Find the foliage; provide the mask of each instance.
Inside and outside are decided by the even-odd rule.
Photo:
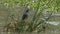
[[[60,1],[60,0],[3,0],[5,1],[1,0],[3,1],[0,0],[0,4],[2,4],[8,8],[12,8],[10,9],[12,10],[17,7],[26,6],[28,3],[30,7],[30,10],[31,8],[34,12],[35,10],[35,13],[33,17],[31,22],[27,25],[25,25],[26,23],[22,20],[16,19],[18,20],[17,23],[16,27],[15,27],[17,31],[20,31],[18,32],[23,31],[32,32],[35,31],[39,32],[41,29],[39,28],[40,26],[39,25],[43,23],[46,23],[46,20],[47,22],[50,17],[51,19],[51,16],[54,11],[55,10],[59,12],[60,10],[59,11],[60,7],[60,3],[59,5]],[[48,17],[49,18],[42,20],[44,19],[40,19],[41,16],[43,11],[45,10],[50,10],[50,12],[48,13],[50,13]],[[10,15],[6,16],[8,17]],[[13,18],[15,17],[10,17]],[[27,29],[25,28],[28,27]],[[10,13],[9,12],[9,14],[10,14]],[[18,16],[19,16],[19,15],[18,14]],[[7,19],[8,19],[9,18],[7,18]],[[12,18],[12,20],[13,20],[13,19]],[[6,21],[7,21],[7,20],[6,19]],[[39,22],[38,23],[38,21],[39,21]],[[24,29],[25,30],[23,30],[23,29]],[[44,29],[42,29],[42,30],[43,30]]]

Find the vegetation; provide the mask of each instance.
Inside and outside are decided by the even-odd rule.
[[[48,28],[49,29],[49,27],[46,22],[49,21],[50,18],[50,19],[52,14],[55,14],[56,12],[60,14],[59,10],[60,11],[60,0],[4,0],[4,1],[3,0],[0,0],[0,6],[2,7],[0,9],[1,14],[2,12],[5,12],[6,14],[4,18],[6,19],[4,21],[6,23],[5,26],[3,27],[5,29],[6,28],[7,31],[13,31],[13,32],[41,32],[41,31],[45,31],[46,28]],[[27,7],[30,7],[30,11],[31,13],[29,13],[30,15],[28,19],[24,20],[21,19],[23,14],[25,12]],[[47,14],[44,14],[45,11],[47,12]],[[27,4],[29,5],[27,6]],[[47,18],[45,18],[47,16]],[[31,14],[33,14],[31,15]],[[45,15],[47,15],[45,16]],[[4,16],[4,15],[3,15]],[[45,26],[46,25],[46,26]]]

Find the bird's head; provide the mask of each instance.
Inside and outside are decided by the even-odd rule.
[[[29,12],[29,9],[27,9],[26,12]]]

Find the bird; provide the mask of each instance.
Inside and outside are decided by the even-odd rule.
[[[22,20],[24,20],[28,18],[28,14],[29,10],[28,8],[24,14],[23,13]]]
[[[22,17],[22,20],[24,20],[28,18],[28,13],[30,8],[29,3],[27,3],[25,8],[25,12]]]

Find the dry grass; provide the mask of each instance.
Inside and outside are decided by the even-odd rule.
[[[14,10],[12,10],[12,8],[10,9],[5,10],[3,9],[3,10],[1,10],[0,15],[1,17],[0,17],[1,19],[0,20],[2,21],[0,23],[2,23],[1,27],[4,27],[0,29],[3,30],[4,32],[2,32],[2,31],[0,32],[1,34],[4,33],[5,34],[5,33],[8,34],[8,33],[11,33],[12,34],[14,33],[14,34],[17,34],[15,33],[17,28],[19,29],[19,26],[18,25],[21,22],[21,19],[24,12],[24,7],[20,7],[20,8],[14,8]],[[55,27],[56,26],[50,25],[49,23],[48,25],[45,26],[44,24],[45,27],[47,28],[45,30],[44,32],[42,26],[39,27],[38,28],[33,28],[32,30],[30,27],[34,27],[35,26],[35,24],[37,25],[38,23],[36,22],[37,23],[33,22],[33,21],[31,22],[31,21],[35,12],[32,11],[30,11],[30,13],[29,13],[29,18],[27,20],[25,20],[25,28],[24,28],[26,30],[27,29],[27,31],[31,30],[31,32],[36,32],[36,30],[39,30],[39,28],[41,28],[40,30],[42,30],[41,32],[41,34],[50,34],[51,33],[51,34],[54,34],[55,33],[55,34],[59,34],[59,32],[57,32],[57,29],[56,32],[52,30],[55,30],[55,28],[58,29],[58,28]],[[43,19],[42,21],[40,21],[39,23],[41,22],[44,23]],[[28,34],[28,33],[24,33],[24,34]],[[34,26],[31,25],[33,24]],[[8,12],[7,10],[9,10]],[[38,14],[39,17],[38,18],[40,17]],[[35,23],[34,25],[33,23]],[[8,33],[6,31],[8,31]],[[39,19],[37,20],[38,21]],[[32,24],[29,24],[32,23]],[[12,15],[14,15],[12,16]],[[4,17],[2,18],[2,17]],[[4,26],[3,25],[4,24]],[[52,27],[54,27],[52,28]],[[18,10],[19,9],[19,10]],[[3,11],[3,12],[2,11]],[[4,19],[3,19],[4,18]],[[4,22],[3,22],[4,21]],[[23,21],[22,22],[23,22]],[[2,22],[3,22],[3,23]],[[39,24],[40,25],[40,24]],[[4,31],[5,30],[5,31]],[[53,32],[52,32],[53,31]],[[33,34],[34,34],[34,33]]]

